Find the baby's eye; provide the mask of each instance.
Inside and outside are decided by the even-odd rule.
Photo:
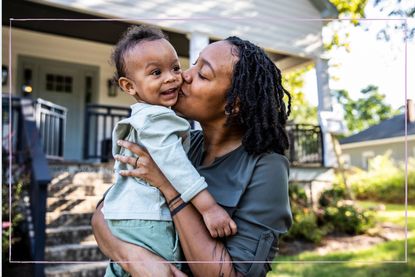
[[[161,70],[157,69],[155,71],[154,69],[151,73],[151,75],[155,75],[156,76],[161,75]]]
[[[176,66],[174,66],[173,70],[177,72],[180,72],[181,70],[180,66],[178,65]]]

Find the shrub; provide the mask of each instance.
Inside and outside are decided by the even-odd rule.
[[[291,206],[293,217],[293,224],[289,232],[281,238],[286,241],[298,239],[308,241],[315,243],[319,243],[326,234],[331,233],[344,233],[352,235],[363,233],[374,225],[374,217],[372,212],[356,207],[353,201],[345,199],[346,192],[344,187],[340,186],[336,186],[330,189],[323,191],[318,201],[319,205],[316,210],[311,209],[308,205],[307,197],[304,189],[294,184],[290,186],[290,194]]]
[[[398,164],[392,161],[390,157],[390,153],[384,154],[386,155],[377,156],[370,162],[368,171],[361,171],[351,175],[348,179],[356,198],[364,200],[368,199],[376,201],[381,201],[391,203],[404,203],[405,199],[405,165],[402,163]],[[408,158],[408,202],[415,202],[415,158]]]
[[[370,228],[374,226],[374,216],[372,212],[365,210],[359,208],[355,206],[353,201],[349,200],[343,200],[337,202],[336,206],[329,206],[324,208],[323,217],[323,224],[329,225],[330,232],[343,233],[352,235],[364,233],[366,231]]]
[[[283,236],[283,240],[292,240],[297,239],[304,240],[316,243],[320,242],[323,236],[326,234],[325,231],[318,226],[317,217],[313,210],[308,207],[308,201],[307,196],[304,190],[300,185],[296,184],[290,184],[289,195],[290,195],[291,207],[293,218],[293,224],[288,233]]]

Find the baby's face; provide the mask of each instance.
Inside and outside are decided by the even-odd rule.
[[[135,97],[138,101],[156,105],[160,105],[168,107],[173,106],[176,102],[178,98],[178,93],[182,82],[181,69],[178,57],[176,52],[172,45],[165,39],[141,42],[125,54],[126,76],[132,81],[135,92]]]

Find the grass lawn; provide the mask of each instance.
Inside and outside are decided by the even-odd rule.
[[[415,206],[408,206],[408,263],[405,262],[405,240],[400,240],[390,241],[376,245],[365,250],[353,251],[343,251],[333,252],[327,255],[322,256],[315,252],[304,252],[298,255],[292,256],[280,256],[275,260],[283,263],[273,263],[273,271],[266,276],[271,277],[299,276],[314,277],[340,277],[344,276],[363,277],[371,276],[388,277],[415,276]],[[391,222],[398,225],[405,226],[404,205],[394,205],[385,204],[385,210],[377,212],[376,216],[379,222]],[[378,203],[368,202],[359,202],[360,205],[367,207],[378,205]],[[329,263],[326,261],[342,261],[344,262]],[[312,263],[309,261],[322,261],[318,263]],[[390,261],[397,261],[395,264]]]

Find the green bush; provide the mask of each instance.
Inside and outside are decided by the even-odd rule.
[[[353,200],[345,200],[346,191],[344,187],[336,186],[330,189],[323,191],[318,201],[319,205],[316,209],[309,208],[306,194],[303,188],[298,185],[292,184],[290,187],[290,194],[291,206],[293,217],[293,224],[289,232],[281,238],[286,241],[298,239],[315,243],[319,243],[326,234],[333,233],[344,233],[352,235],[363,233],[374,225],[374,217],[372,212],[355,207]]]
[[[389,153],[376,157],[370,161],[368,171],[361,171],[347,177],[356,198],[363,200],[370,199],[368,200],[381,201],[391,203],[404,203],[405,199],[405,165],[402,163],[398,164],[392,161]],[[409,158],[408,163],[408,201],[413,203],[415,200],[415,158]]]
[[[314,211],[308,207],[308,201],[307,196],[304,190],[300,185],[296,184],[290,184],[289,195],[290,195],[291,207],[293,218],[293,224],[288,233],[283,236],[283,240],[292,240],[297,239],[304,240],[316,243],[320,242],[323,236],[326,234],[323,229],[321,229],[317,222],[318,220],[316,215]]]
[[[370,211],[361,209],[355,206],[353,201],[349,200],[343,200],[337,202],[336,206],[329,206],[324,208],[322,219],[322,223],[328,225],[331,232],[342,233],[353,235],[364,233],[366,231],[370,228],[374,226],[374,214]]]

